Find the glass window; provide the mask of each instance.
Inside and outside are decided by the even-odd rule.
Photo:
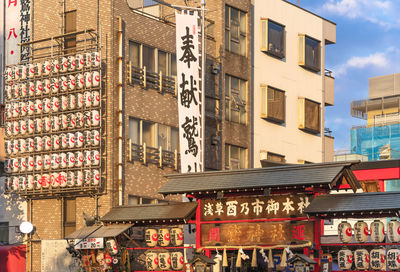
[[[154,123],[146,122],[147,121],[142,121],[142,144],[144,144],[145,143],[147,147],[155,147],[154,134],[154,127],[155,127]]]
[[[285,54],[284,51],[284,32],[285,28],[281,25],[272,21],[268,20],[268,50],[267,52],[271,54],[280,58],[283,58]]]
[[[225,106],[226,120],[243,124],[246,124],[246,102],[247,100],[246,81],[240,79],[232,76],[226,75],[225,80],[225,93],[226,97],[225,102]]]
[[[129,131],[128,133],[131,140],[133,144],[140,144],[140,120],[133,118],[129,118]]]
[[[128,205],[138,205],[139,203],[139,197],[132,195],[128,195]]]
[[[170,150],[169,145],[169,135],[168,137],[169,131],[169,127],[164,125],[158,124],[158,144],[159,148],[161,146],[163,150]]]
[[[133,42],[130,41],[129,44],[129,61],[130,61],[132,66],[136,67],[140,67],[140,44]]]
[[[70,234],[76,230],[76,199],[65,199],[64,202],[64,235],[66,236]]]
[[[167,53],[160,50],[158,50],[158,70],[159,74],[161,71],[163,75],[168,75],[167,72]]]
[[[304,114],[305,118],[305,128],[312,131],[320,133],[320,104],[316,102],[306,99],[305,100],[305,110]]]
[[[142,57],[143,67],[146,67],[147,71],[152,72],[156,72],[155,69],[155,63],[154,48],[144,45],[142,45]]]
[[[285,122],[285,92],[274,88],[269,86],[261,86],[261,117],[271,121],[281,123]]]
[[[176,54],[171,54],[171,74],[169,75],[174,76],[178,75],[177,74],[177,65]]]
[[[226,5],[225,10],[225,49],[238,54],[242,55],[246,55],[246,34],[247,30],[246,23],[247,25],[246,17],[245,13],[235,8]]]
[[[316,71],[320,71],[320,41],[311,38],[307,36],[305,36],[305,66],[309,68]]]
[[[231,169],[229,170],[238,169],[242,169],[247,167],[247,149],[232,145],[227,144],[226,146],[225,144],[225,163],[226,169]]]
[[[0,222],[0,245],[9,244],[9,223],[7,222]]]
[[[75,11],[71,11],[67,12],[64,13],[64,22],[65,20],[64,29],[64,33],[69,33],[78,31],[77,30],[77,25],[76,16],[77,14],[76,9]],[[70,36],[64,39],[64,43],[65,53],[68,54],[75,52],[76,48],[76,36]]]
[[[173,128],[172,126],[171,131],[171,150],[169,151],[173,151],[177,150],[179,153],[179,132],[178,128]]]

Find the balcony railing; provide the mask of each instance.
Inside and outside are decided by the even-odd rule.
[[[130,139],[128,142],[128,161],[132,162],[137,161],[141,162],[146,165],[149,164],[154,164],[161,168],[168,167],[172,168],[177,171],[180,169],[180,154],[176,151],[171,151],[163,150],[162,147],[156,148],[151,147],[147,147],[146,144],[141,145],[137,144],[133,144]]]
[[[158,90],[161,93],[169,93],[175,96],[177,95],[177,85],[176,87],[177,82],[176,77],[167,76],[162,74],[162,72],[159,73],[149,72],[145,66],[142,68],[130,65],[132,63],[128,63],[127,71],[128,75],[127,74],[129,84],[133,85],[137,84],[141,86],[146,89],[150,88]]]

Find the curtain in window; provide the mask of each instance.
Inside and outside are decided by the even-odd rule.
[[[305,52],[306,60],[305,58],[306,65],[307,65],[314,68],[319,70],[320,68],[319,61],[320,55],[319,42],[310,38],[306,37],[305,44]]]
[[[268,88],[268,117],[278,120],[283,121],[285,120],[285,99],[284,92],[280,91],[270,88]]]
[[[147,71],[154,72],[155,72],[155,63],[154,48],[153,48],[143,45],[142,49],[143,55],[143,66],[146,66]]]
[[[140,144],[140,121],[136,119],[132,118],[129,118],[129,132],[128,130],[129,137],[131,140],[133,144]]]
[[[142,129],[143,133],[142,137],[142,144],[146,143],[146,146],[151,147],[155,147],[154,134],[154,125],[155,124],[143,121],[142,122]]]
[[[306,100],[305,103],[305,122],[306,128],[308,128],[316,131],[320,131],[320,115],[319,104],[311,101]]]
[[[129,61],[130,61],[132,66],[136,67],[140,67],[140,46],[139,44],[134,42],[130,42],[129,45]]]
[[[158,50],[158,70],[159,74],[161,71],[163,75],[167,75],[167,53],[160,50]]]

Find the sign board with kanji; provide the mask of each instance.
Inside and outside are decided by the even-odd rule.
[[[85,239],[75,239],[75,249],[95,249],[104,248],[104,238],[89,238]]]
[[[304,195],[282,195],[278,196],[272,196],[229,198],[218,200],[204,200],[201,205],[202,217],[201,217],[203,221],[223,220],[237,220],[250,219],[273,218],[283,218],[304,217],[304,209],[311,203],[311,197]]]
[[[314,226],[313,222],[307,221],[282,221],[278,222],[266,222],[248,223],[202,224],[201,229],[202,237],[201,241],[203,246],[235,246],[239,245],[243,246],[250,245],[267,245],[290,244],[293,242],[299,244],[314,241]]]

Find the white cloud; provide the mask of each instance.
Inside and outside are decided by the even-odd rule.
[[[350,69],[360,69],[373,67],[374,68],[386,68],[390,65],[390,61],[386,53],[379,52],[379,53],[370,54],[370,55],[362,57],[358,56],[356,56],[352,57],[345,62],[345,63],[338,66],[334,69],[334,76],[339,77],[346,74],[349,68]],[[389,52],[392,50],[388,50]]]
[[[395,4],[390,0],[328,0],[322,7],[322,12],[334,14],[352,19],[359,18],[381,26],[387,28],[399,27],[399,22],[396,12]]]

